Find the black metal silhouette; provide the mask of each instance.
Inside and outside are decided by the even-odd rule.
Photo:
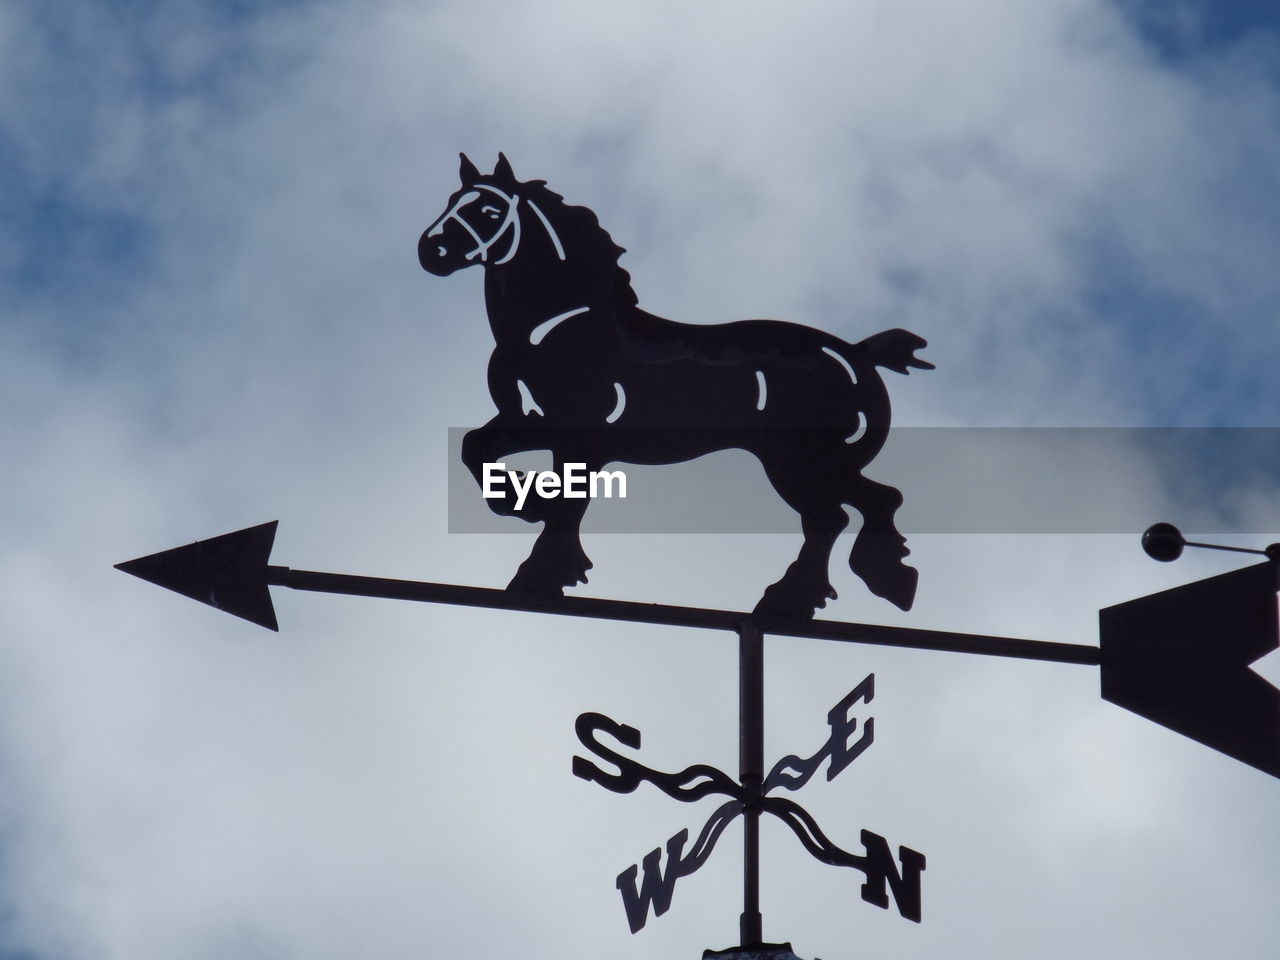
[[[748,876],[741,934],[744,946],[761,941],[757,884],[750,878],[758,872],[757,818],[764,812],[782,819],[811,854],[826,864],[855,868],[865,874],[861,892],[863,900],[887,909],[891,892],[901,916],[919,923],[921,919],[920,874],[926,866],[923,854],[901,846],[896,861],[883,837],[866,830],[860,832],[865,854],[852,854],[832,844],[809,813],[790,799],[767,796],[773,788],[800,789],[824,763],[828,763],[827,780],[832,780],[873,743],[873,718],[868,718],[859,734],[857,720],[848,714],[855,702],[869,703],[874,694],[874,675],[869,675],[827,714],[831,732],[826,742],[809,758],[783,757],[766,778],[753,771],[753,758],[762,748],[755,739],[761,725],[750,680],[756,669],[749,649],[742,662],[745,694],[742,707],[743,771],[739,782],[708,764],[695,764],[678,773],[664,773],[648,767],[600,742],[596,735],[603,732],[632,750],[641,747],[641,731],[594,712],[579,715],[575,729],[582,744],[599,758],[617,768],[617,773],[604,770],[588,759],[573,757],[573,774],[618,793],[630,793],[647,781],[675,799],[691,803],[715,792],[731,798],[711,814],[691,848],[685,851],[690,831],[682,830],[665,842],[666,868],[662,866],[663,848],[656,848],[618,875],[616,883],[633,934],[645,926],[650,910],[657,917],[669,910],[676,881],[695,872],[707,861],[724,829],[740,815],[747,820],[744,873]],[[745,629],[741,635],[745,647],[754,640]]]
[[[572,596],[528,594],[467,586],[298,570],[269,563],[276,527],[275,521],[117,564],[118,569],[270,629],[279,629],[269,589],[273,584],[299,590],[701,628],[739,631],[748,623],[766,634],[1099,666],[1104,698],[1280,778],[1280,692],[1248,666],[1280,645],[1275,594],[1280,586],[1280,549],[1274,544],[1261,551],[1269,561],[1101,610],[1101,646],[1094,646],[922,629]],[[773,770],[770,778],[806,778],[812,773],[794,757],[792,766]],[[1164,524],[1143,540],[1149,551],[1155,535],[1169,536]],[[1154,548],[1162,557],[1169,552],[1167,545]]]
[[[1103,609],[1100,647],[817,620],[812,614],[835,594],[826,579],[830,553],[850,504],[864,517],[849,563],[871,591],[906,609],[913,603],[917,574],[903,563],[906,542],[893,524],[901,493],[861,475],[886,441],[890,418],[888,393],[877,369],[931,368],[913,354],[926,343],[906,330],[890,330],[853,345],[811,328],[761,319],[708,327],[680,324],[640,311],[617,247],[586,208],[568,206],[540,182],[518,182],[504,156],[487,177],[462,157],[462,187],[419,243],[421,265],[440,276],[477,262],[485,267],[486,302],[496,344],[489,368],[490,390],[499,414],[464,440],[463,460],[482,484],[482,466],[510,453],[551,450],[559,472],[569,463],[594,471],[611,462],[674,463],[733,446],[756,454],[779,495],[800,513],[805,539],[798,557],[750,613],[561,596],[564,588],[584,581],[590,565],[577,535],[587,500],[553,497],[536,487],[529,512],[508,497],[495,510],[546,525],[506,591],[298,570],[269,564],[277,524],[272,522],[116,565],[119,569],[273,630],[279,629],[269,587],[729,630],[739,639],[739,771],[737,779],[704,763],[671,774],[650,768],[598,739],[601,734],[634,751],[641,746],[641,732],[599,713],[581,713],[575,726],[580,742],[612,770],[575,755],[573,774],[624,794],[648,782],[680,802],[725,796],[694,839],[683,829],[616,877],[632,932],[670,908],[676,881],[703,866],[730,823],[743,819],[743,905],[738,948],[704,952],[704,960],[796,960],[789,945],[763,942],[759,896],[759,820],[766,813],[784,821],[814,858],[862,872],[861,899],[919,922],[924,855],[862,829],[863,854],[837,847],[799,803],[771,792],[800,789],[824,766],[830,781],[874,742],[874,719],[859,723],[849,712],[875,695],[871,674],[828,712],[829,737],[811,756],[785,755],[764,772],[763,638],[766,633],[1100,666],[1102,697],[1280,778],[1280,692],[1248,667],[1280,644],[1280,543],[1261,551],[1188,542],[1173,525],[1157,524],[1143,536],[1144,549],[1157,560],[1174,560],[1187,545],[1264,554],[1267,563]]]
[[[902,562],[908,552],[893,517],[903,498],[897,489],[868,479],[861,472],[883,447],[890,426],[890,402],[878,367],[900,372],[933,367],[913,354],[927,342],[906,330],[888,330],[853,344],[809,327],[764,319],[705,326],[674,322],[641,310],[616,245],[589,209],[568,205],[540,181],[519,182],[504,155],[488,176],[462,156],[459,189],[418,242],[423,269],[441,277],[475,264],[484,267],[486,308],[496,343],[488,368],[489,391],[499,411],[487,424],[466,434],[461,456],[480,484],[484,465],[530,450],[551,450],[557,473],[569,462],[597,472],[611,462],[661,464],[687,461],[717,450],[740,448],[756,454],[777,493],[800,514],[805,543],[783,577],[766,590],[755,613],[809,617],[836,594],[828,580],[829,552],[846,524],[845,504],[864,517],[849,558],[850,566],[872,592],[907,610],[914,600],[918,571]],[[511,496],[487,501],[495,512],[545,524],[529,554],[507,588],[522,593],[556,594],[585,580],[590,563],[578,535],[588,500],[532,494],[522,510]]]
[[[539,594],[298,570],[269,564],[277,524],[272,522],[121,563],[116,568],[274,630],[278,628],[269,587],[279,585],[309,591],[454,604],[735,631],[739,639],[739,779],[701,763],[674,774],[654,770],[598,741],[601,732],[634,750],[640,747],[640,732],[597,713],[580,714],[576,726],[580,742],[617,771],[604,770],[585,758],[574,757],[573,773],[617,792],[631,792],[647,781],[675,799],[690,802],[715,793],[730,798],[714,811],[689,849],[687,829],[678,833],[660,847],[620,874],[616,881],[633,932],[669,908],[676,881],[704,864],[726,828],[739,816],[743,819],[743,907],[738,948],[703,953],[706,960],[794,960],[789,945],[763,942],[759,897],[759,819],[763,813],[781,818],[816,859],[863,872],[862,899],[886,909],[892,899],[902,916],[919,922],[922,854],[901,845],[895,857],[884,837],[862,829],[863,854],[849,853],[831,842],[808,813],[792,800],[768,794],[778,788],[799,789],[826,763],[828,780],[847,768],[874,740],[873,718],[864,721],[860,735],[850,709],[872,698],[875,680],[870,675],[827,713],[831,735],[811,757],[783,756],[766,775],[763,764],[763,637],[765,633],[1100,666],[1103,698],[1280,778],[1280,691],[1248,669],[1250,663],[1280,645],[1276,595],[1280,585],[1280,546],[1266,548],[1268,562],[1102,610],[1100,647],[684,607]],[[1148,530],[1143,547],[1162,560],[1191,544],[1167,523]]]
[[[1265,556],[1272,560],[1280,560],[1280,543],[1273,543],[1261,549],[1188,541],[1177,527],[1167,522],[1152,524],[1142,535],[1141,543],[1144,551],[1152,558],[1162,562],[1171,562],[1181,556],[1185,547],[1192,547]]]
[[[753,622],[764,634],[1097,666],[1100,652],[1096,646],[935,630],[802,618],[754,616],[746,612],[575,596],[519,594],[490,588],[303,570],[269,563],[278,521],[274,521],[115,564],[115,568],[268,629],[279,630],[269,586],[281,586],[300,591],[447,604],[684,627],[737,631],[744,623]]]
[[[1142,546],[1151,557],[1166,562],[1178,558],[1185,546],[1267,555],[1268,561],[1100,610],[1101,690],[1103,698],[1270,774],[1280,778],[1280,690],[1248,667],[1280,646],[1280,611],[1277,607],[1277,592],[1280,588],[1280,543],[1258,550],[1187,541],[1173,524],[1161,523],[1146,530]]]

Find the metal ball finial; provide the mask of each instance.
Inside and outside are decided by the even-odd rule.
[[[1170,562],[1180,557],[1187,542],[1177,527],[1169,523],[1161,522],[1153,525],[1144,532],[1141,539],[1142,549],[1152,558],[1161,562]]]
[[[1181,556],[1185,547],[1195,547],[1222,551],[1260,555],[1267,557],[1271,561],[1280,563],[1280,543],[1274,543],[1263,549],[1248,548],[1190,541],[1186,539],[1178,528],[1169,523],[1161,522],[1151,526],[1142,535],[1141,543],[1144,551],[1153,559],[1163,562],[1170,562]]]

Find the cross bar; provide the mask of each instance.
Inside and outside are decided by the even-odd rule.
[[[902,627],[823,620],[786,619],[718,609],[584,597],[522,594],[499,589],[299,570],[270,564],[267,568],[267,583],[298,590],[459,605],[673,626],[739,631],[746,624],[753,624],[763,634],[1066,663],[1100,665],[1100,649],[1094,646]]]

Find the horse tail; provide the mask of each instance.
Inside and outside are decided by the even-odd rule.
[[[904,329],[893,329],[880,332],[850,346],[844,354],[856,371],[861,367],[869,372],[873,367],[882,367],[904,375],[909,374],[910,368],[923,369],[934,369],[934,364],[914,356],[915,352],[928,345],[925,339]]]
[[[858,385],[857,404],[866,428],[863,436],[850,447],[850,454],[863,466],[876,456],[887,438],[891,416],[888,391],[877,368],[881,367],[906,375],[912,369],[933,369],[934,365],[915,356],[915,352],[926,346],[928,341],[904,329],[892,329],[875,334],[857,343],[851,344],[838,340],[830,346],[852,367]]]
[[[838,340],[836,350],[851,366],[861,390],[860,405],[869,427],[888,428],[890,416],[888,391],[877,368],[882,367],[904,375],[908,374],[911,368],[933,369],[934,365],[915,356],[915,352],[928,345],[926,340],[907,330],[891,329],[873,335],[857,343],[848,344]]]

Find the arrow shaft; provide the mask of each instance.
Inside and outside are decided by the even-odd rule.
[[[754,619],[747,612],[572,596],[546,596],[514,593],[499,589],[299,570],[270,564],[267,568],[267,583],[305,591],[437,603],[663,625],[737,631],[753,621],[764,634],[919,649],[1097,666],[1101,662],[1099,648],[1093,646],[900,627],[815,620]]]

